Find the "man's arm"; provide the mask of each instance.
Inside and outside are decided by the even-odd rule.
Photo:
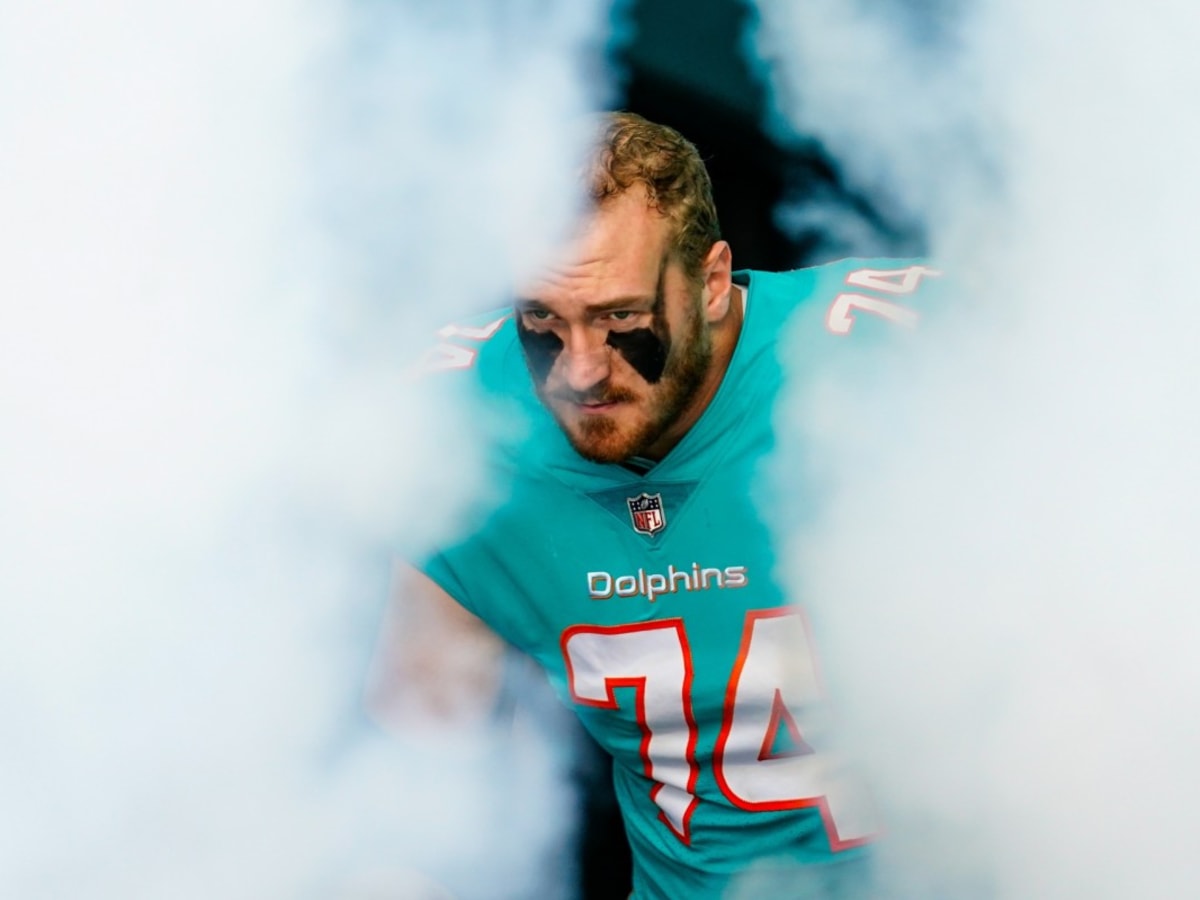
[[[482,722],[495,707],[500,684],[502,659],[506,646],[502,639],[425,575],[408,565],[399,565],[394,575],[392,594],[368,680],[366,702],[369,713],[385,729],[466,725]]]

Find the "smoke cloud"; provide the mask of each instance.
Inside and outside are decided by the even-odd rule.
[[[881,193],[926,222],[932,252],[945,267],[950,309],[927,314],[918,355],[905,365],[876,360],[791,398],[792,450],[806,455],[829,501],[816,525],[793,534],[792,583],[813,603],[828,682],[854,748],[878,790],[890,829],[882,848],[890,893],[902,897],[1191,897],[1200,885],[1200,869],[1188,843],[1200,824],[1199,731],[1194,707],[1200,673],[1191,645],[1195,631],[1198,436],[1194,334],[1200,321],[1186,272],[1194,226],[1200,127],[1189,113],[1200,96],[1200,70],[1193,59],[1200,21],[1187,5],[1160,0],[1133,9],[1114,3],[761,3],[758,45],[770,61],[780,109],[794,125],[823,139],[853,182]]]
[[[389,547],[435,538],[478,482],[471,448],[456,440],[452,414],[409,382],[404,362],[445,321],[500,301],[506,287],[571,215],[570,160],[578,115],[602,102],[606,4],[354,3],[164,4],[134,0],[71,7],[7,0],[0,4],[0,303],[0,531],[0,894],[10,897],[191,897],[438,896],[438,883],[467,898],[536,884],[571,812],[543,746],[528,740],[514,759],[486,733],[455,748],[384,740],[360,714],[361,680],[388,587]]]

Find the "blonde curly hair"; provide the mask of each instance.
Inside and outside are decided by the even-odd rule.
[[[700,278],[704,258],[721,235],[708,172],[695,146],[672,128],[651,122],[634,113],[614,112],[603,115],[593,155],[586,170],[586,179],[593,202],[598,206],[638,184],[645,186],[651,206],[673,223],[672,250],[692,280]]]

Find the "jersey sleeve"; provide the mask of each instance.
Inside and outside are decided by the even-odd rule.
[[[823,265],[772,276],[776,293],[794,298],[791,303],[785,302],[784,316],[790,320],[799,319],[806,325],[835,338],[854,338],[857,343],[876,335],[898,334],[913,329],[929,315],[936,314],[944,304],[952,281],[941,267],[922,258],[850,258]]]
[[[464,608],[487,624],[489,628],[510,644],[521,649],[528,649],[529,619],[531,612],[523,601],[520,573],[514,572],[510,563],[511,554],[504,553],[503,536],[494,525],[490,524],[474,532],[455,545],[432,552],[415,566]]]
[[[434,539],[428,539],[400,548],[400,556],[508,642],[516,644],[517,630],[497,598],[505,595],[501,586],[508,581],[502,535],[498,536],[491,517],[508,498],[502,487],[512,478],[514,449],[522,430],[522,406],[529,402],[513,386],[519,384],[525,368],[515,340],[511,309],[492,310],[438,329],[435,342],[419,361],[418,376],[440,404],[453,404],[456,424],[453,440],[469,442],[473,451],[471,464],[480,469],[462,473],[464,482],[475,484],[467,498],[453,497],[449,502],[461,505],[450,528]]]

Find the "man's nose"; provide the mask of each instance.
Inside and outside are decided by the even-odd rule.
[[[561,362],[564,380],[571,390],[580,393],[586,392],[606,379],[610,373],[610,359],[611,349],[604,340],[605,335],[597,335],[593,333],[573,333],[567,337],[561,357]]]

